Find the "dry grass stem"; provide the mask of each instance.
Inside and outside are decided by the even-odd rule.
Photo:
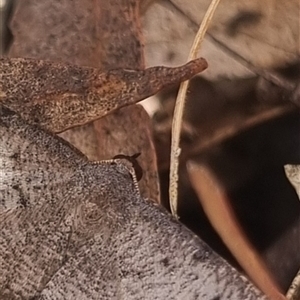
[[[170,163],[170,182],[169,191],[170,203],[171,211],[174,216],[178,218],[177,212],[178,202],[178,195],[177,191],[178,187],[178,171],[180,151],[181,151],[179,146],[180,140],[180,135],[182,124],[182,120],[184,108],[186,94],[188,86],[189,81],[184,81],[180,86],[175,106],[174,115],[172,126],[171,156]],[[212,0],[210,5],[207,10],[197,33],[195,38],[189,55],[188,60],[189,61],[197,57],[199,50],[211,20],[218,5],[221,0]]]

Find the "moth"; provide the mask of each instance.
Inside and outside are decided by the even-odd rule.
[[[117,159],[95,163],[91,162],[81,153],[62,139],[34,125],[29,124],[13,111],[1,104],[0,111],[0,229],[0,298],[5,299],[182,299],[265,299],[263,295],[196,236],[160,207],[150,203],[141,197],[136,182],[134,171],[126,159]]]

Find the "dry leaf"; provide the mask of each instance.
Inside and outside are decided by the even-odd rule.
[[[271,68],[286,64],[295,60],[299,60],[300,51],[299,44],[299,18],[300,10],[299,1],[295,0],[285,1],[248,1],[244,0],[240,1],[223,0],[220,5],[209,31],[211,37],[207,37],[201,50],[201,54],[209,61],[210,69],[203,75],[214,80],[221,77],[243,77],[251,75],[248,69],[234,56],[220,47],[212,36],[220,41],[239,55],[250,61],[256,68]],[[188,2],[181,0],[165,0],[158,2],[149,8],[143,21],[143,26],[145,30],[145,46],[146,60],[149,65],[158,64],[179,64],[184,62],[187,56],[195,33],[211,0],[200,1],[192,0]]]
[[[65,292],[63,288],[62,289],[61,291],[57,291],[57,289],[56,288],[58,284],[53,283],[58,281],[61,285],[61,278],[64,278],[65,276],[65,275],[64,271],[68,272],[71,268],[73,272],[69,273],[75,275],[77,271],[75,265],[77,265],[76,261],[79,261],[75,259],[73,261],[72,258],[69,264],[68,263],[66,267],[61,273],[59,272],[52,282],[51,280],[48,286],[48,287],[50,290],[50,292],[48,292],[48,296],[52,299],[54,295],[53,294],[53,290],[51,290],[51,287],[52,285],[57,293],[58,294],[60,294],[59,296],[63,296],[62,295],[60,295]],[[92,219],[92,222],[97,219],[98,215],[98,210],[96,209],[94,204],[90,205],[89,204],[85,206],[80,206],[79,204],[79,208],[78,211],[81,212],[80,218],[82,215],[84,220],[86,214],[86,219],[88,218],[90,222]],[[57,22],[56,25],[59,24],[61,25],[59,26],[63,26],[66,24],[62,25],[63,22],[61,22],[62,20],[67,19],[72,20],[73,15],[69,13],[71,11],[65,9],[61,10],[61,7],[59,7],[60,9],[59,8],[53,16],[58,15],[57,12],[60,11],[65,11],[65,15],[63,19],[56,18],[56,21],[54,18],[54,24],[52,23],[54,25],[55,25],[55,21]],[[80,14],[83,14],[84,16],[84,12],[86,12],[84,3],[81,8],[80,5],[81,4],[77,5],[81,2],[74,1],[71,10],[75,10],[76,13],[74,14],[80,16]],[[83,257],[85,252],[89,252],[90,253],[97,249],[97,254],[102,252],[100,251],[99,251],[98,247],[93,247],[92,245],[88,245],[92,247],[88,247],[82,251],[81,250],[79,255],[83,254]],[[72,26],[65,26],[69,29],[75,26],[79,25],[79,28],[82,24],[85,25],[90,23],[88,21],[84,22],[82,22],[82,20],[88,20],[84,18],[81,18],[81,21],[80,21],[78,23],[76,18],[76,22],[70,24],[68,24]],[[82,59],[87,61],[87,63],[85,64],[93,66],[95,65],[90,61],[92,61],[91,57],[87,57],[83,51],[80,55],[82,56]],[[49,38],[56,40],[55,39],[55,37],[51,34],[50,34],[44,39],[40,39],[42,40],[40,49],[43,49],[43,46],[45,46],[44,41],[48,41],[46,42],[46,47],[48,47],[47,43],[49,40],[46,39]],[[97,223],[96,221],[94,224],[89,224],[91,223],[87,224],[92,226],[89,229],[90,232],[93,233],[96,226],[97,227],[98,226]],[[60,3],[54,3],[53,7],[57,6],[62,5],[62,7],[66,7],[67,2],[63,1],[62,0],[60,5]],[[88,297],[90,296],[86,296],[90,291],[85,290],[88,289],[86,288],[88,287],[84,286],[85,289],[83,292],[84,296],[82,297]],[[84,233],[85,231],[82,226],[82,222],[79,226],[80,228],[79,232],[80,232],[80,236],[82,239],[81,233],[82,235],[82,230],[81,232],[82,228]],[[120,288],[121,286],[121,289],[118,290],[118,297],[120,294],[123,295],[122,290],[122,285],[119,285]],[[92,52],[91,50],[91,56],[97,60],[97,58],[95,55],[96,51]],[[85,44],[83,41],[82,45],[76,47],[85,47],[85,45],[88,49],[88,43]],[[37,28],[35,21],[32,21],[34,15],[29,18],[30,19],[29,21],[33,22],[35,26]],[[82,262],[84,265],[86,262],[89,267],[90,265],[90,261],[86,261],[84,258],[84,262]],[[74,290],[74,293],[78,294],[80,287],[78,290],[77,286]],[[39,5],[38,1],[29,1],[32,3]],[[45,55],[45,53],[43,50],[37,55]],[[39,47],[35,48],[32,48],[33,50],[38,52]],[[45,17],[43,16],[45,15],[41,14],[38,16],[42,19]],[[91,207],[94,213],[91,217],[90,215],[91,209]],[[68,41],[67,39],[67,44],[69,44],[70,46],[71,37]],[[60,50],[64,51],[66,49],[65,47],[61,47]],[[106,55],[110,52],[104,51],[104,55]],[[116,56],[117,55],[112,55],[112,59],[114,59]],[[108,69],[111,63],[107,63]],[[50,42],[50,49],[53,44],[53,41],[52,44]],[[145,295],[143,295],[139,297],[145,298]],[[79,31],[84,31],[81,27]],[[109,8],[110,3],[108,3],[107,6]],[[43,34],[43,29],[42,31],[39,27],[39,29]],[[91,282],[92,278],[91,280],[90,277],[88,281]],[[51,2],[49,3],[50,7],[52,5]],[[45,18],[47,23],[47,21],[50,19]],[[101,15],[105,17],[105,13]],[[121,59],[124,57],[120,57],[119,55],[119,59]],[[105,47],[106,46],[109,44],[105,43]],[[73,59],[72,56],[70,56],[70,59]],[[101,36],[103,36],[103,32],[102,31]],[[126,59],[124,59],[125,63],[126,65]],[[97,238],[96,240],[96,244],[98,242]],[[22,3],[25,3],[25,1],[22,1]],[[45,5],[43,3],[43,1],[41,5]],[[88,8],[90,9],[91,8],[87,5]],[[128,41],[132,41],[130,38]],[[99,269],[101,269],[102,271],[101,265]],[[97,285],[101,287],[101,285],[99,284]],[[168,293],[168,297],[170,294],[171,293]],[[125,295],[126,299],[128,299],[128,295],[127,298]],[[78,20],[80,20],[80,19],[78,16]],[[77,40],[77,36],[75,34],[76,38]],[[55,55],[60,55],[56,53]],[[134,3],[134,1],[130,2],[133,3]],[[84,34],[81,35],[84,37]],[[116,53],[119,53],[117,50]],[[69,280],[72,281],[72,278]],[[44,293],[47,294],[47,291]],[[91,10],[92,12],[93,14],[93,10]],[[31,35],[31,31],[29,31],[30,33]],[[30,47],[34,47],[36,46],[32,46]],[[101,143],[99,143],[100,145],[101,147]],[[101,29],[100,31],[97,32],[101,32]],[[59,40],[58,45],[60,42]],[[80,50],[79,52],[76,53],[80,53]],[[122,10],[119,11],[122,12]],[[63,54],[66,55],[66,53]],[[90,229],[93,228],[93,230]],[[178,242],[179,241],[175,242],[178,243]],[[71,286],[69,285],[68,285],[69,287]],[[111,297],[111,296],[112,295],[108,296]],[[93,27],[92,25],[91,28]],[[138,46],[137,49],[139,48]],[[89,249],[91,248],[92,250]],[[87,215],[86,213],[87,211]]]
[[[88,123],[103,116],[116,109],[139,101],[154,94],[163,88],[187,79],[208,67],[206,61],[200,58],[178,68],[156,67],[141,71],[127,70],[113,70],[105,72],[96,69],[30,59],[18,58],[20,59],[0,58],[1,75],[0,80],[0,101],[6,106],[19,113],[26,120],[54,132],[60,132],[72,127]]]

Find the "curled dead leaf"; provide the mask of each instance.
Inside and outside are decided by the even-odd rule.
[[[120,69],[105,72],[93,68],[76,66],[60,63],[21,58],[17,59],[9,58],[0,58],[1,75],[0,79],[1,103],[13,110],[20,113],[25,120],[39,125],[53,132],[61,132],[69,128],[88,123],[97,119],[120,107],[135,103],[152,95],[164,88],[185,80],[206,69],[207,63],[202,57],[177,68],[155,67],[140,71]]]

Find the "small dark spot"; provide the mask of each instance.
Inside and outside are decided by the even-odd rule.
[[[26,208],[28,203],[27,199],[22,195],[24,194],[20,194],[20,204],[25,208]]]
[[[19,157],[19,153],[15,153],[9,157],[12,159],[17,160],[18,160],[20,156]]]
[[[12,184],[12,188],[17,191],[19,192],[19,201],[21,205],[25,208],[28,206],[28,201],[24,195],[19,185],[17,184],[13,185]]]
[[[260,12],[254,11],[250,11],[246,10],[248,11],[242,11],[240,12],[229,21],[227,27],[227,31],[228,35],[232,36],[236,36],[241,28],[250,27],[248,26],[256,25],[260,22],[263,16]]]
[[[169,265],[169,260],[166,256],[165,258],[161,260],[161,264],[162,263],[164,267],[168,267]]]
[[[129,271],[125,270],[121,270],[121,278],[125,278],[129,275]]]
[[[19,186],[17,185],[13,185],[12,188],[19,191]]]
[[[110,129],[106,127],[103,128],[105,135],[109,136],[111,133]]]
[[[14,112],[6,107],[4,106],[3,105],[1,109],[1,113],[4,117],[7,116],[11,116],[15,115],[15,112]]]
[[[173,51],[169,51],[167,54],[167,60],[171,62],[172,61],[174,60],[175,56],[175,52]]]

